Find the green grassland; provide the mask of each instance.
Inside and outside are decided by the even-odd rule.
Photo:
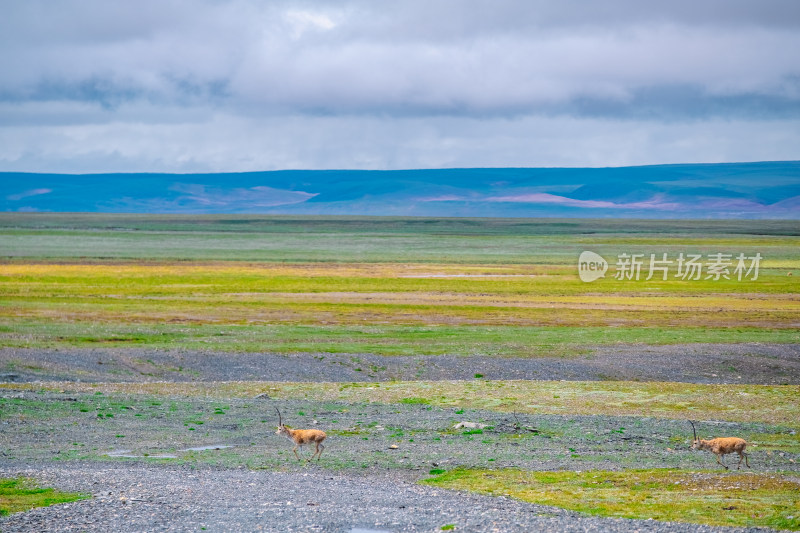
[[[683,420],[698,419],[769,423],[800,429],[800,386],[666,383],[662,382],[575,382],[477,379],[473,381],[433,381],[334,383],[284,382],[126,383],[72,383],[0,384],[0,389],[69,391],[86,393],[158,395],[211,398],[218,400],[229,398],[251,398],[264,393],[273,399],[355,403],[366,402],[382,404],[421,404],[454,409],[481,409],[509,413],[654,417]]]
[[[221,214],[213,215],[74,213],[9,213],[0,213],[0,227],[39,230],[127,230],[131,231],[273,233],[404,233],[427,234],[516,235],[547,234],[551,235],[613,233],[636,235],[675,233],[691,235],[723,234],[728,235],[797,235],[798,225],[796,220],[652,220],[571,218],[567,219],[549,218],[488,218],[446,217],[442,218],[373,216]]]
[[[38,214],[0,213],[0,257],[21,258],[145,259],[156,260],[295,262],[387,262],[529,264],[574,264],[580,252],[591,244],[597,253],[693,251],[709,252],[722,251],[744,252],[759,251],[777,266],[784,260],[797,261],[798,221],[675,221],[588,219],[501,219],[369,217],[329,217],[184,215]]]
[[[80,500],[90,498],[88,494],[62,492],[51,488],[41,488],[36,486],[33,480],[20,478],[12,479],[0,478],[0,516],[15,512],[26,511],[36,507],[41,507]]]
[[[425,482],[439,487],[474,491],[487,494],[504,495],[539,504],[553,505],[593,515],[709,524],[718,526],[743,527],[767,526],[779,529],[800,530],[800,485],[797,481],[770,474],[721,474],[717,472],[691,472],[676,470],[632,470],[617,472],[591,470],[579,472],[534,472],[511,469],[499,470],[479,470],[457,469],[429,479]]]
[[[435,355],[455,354],[465,356],[532,357],[568,357],[590,353],[596,347],[622,343],[659,344],[760,342],[765,343],[795,343],[800,341],[800,334],[794,329],[684,327],[680,328],[604,327],[573,327],[566,331],[564,327],[399,325],[350,325],[274,324],[253,325],[180,323],[176,324],[148,323],[133,324],[84,320],[64,323],[55,319],[9,318],[0,327],[0,346],[23,348],[49,348],[70,347],[83,348],[116,347],[195,350],[223,352],[332,353],[371,353],[390,356]]]

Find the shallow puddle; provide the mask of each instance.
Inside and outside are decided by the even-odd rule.
[[[208,445],[206,446],[192,447],[184,449],[178,450],[180,452],[201,451],[214,450],[218,450],[235,447],[231,445]]]
[[[179,456],[172,454],[134,454],[132,450],[122,449],[124,450],[116,450],[102,454],[106,456],[117,458],[144,458],[167,459],[177,459]],[[178,452],[182,453],[198,451],[219,450],[235,447],[232,445],[207,445],[205,446],[192,447],[178,450]]]
[[[121,458],[145,458],[168,459],[175,459],[179,458],[175,455],[167,454],[153,454],[141,455],[133,454],[131,450],[117,450],[115,451],[109,452],[103,455],[110,457]]]

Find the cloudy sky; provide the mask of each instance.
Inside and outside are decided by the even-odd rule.
[[[580,1],[497,0],[303,1],[144,0],[135,2],[105,0],[5,1],[0,26],[0,171],[73,172],[197,172],[340,168],[369,169],[549,166],[598,166],[800,159],[800,2],[794,0]]]

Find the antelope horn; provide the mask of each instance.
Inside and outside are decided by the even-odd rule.
[[[276,406],[275,408],[279,416],[279,426],[282,426],[282,420],[280,412]]]
[[[691,420],[689,421],[692,427],[694,435],[694,439],[695,441],[698,440],[695,427],[692,421]]]

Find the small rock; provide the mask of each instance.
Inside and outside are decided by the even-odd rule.
[[[487,424],[478,423],[472,422],[468,422],[464,421],[466,422],[461,422],[454,425],[453,428],[456,429],[468,428],[473,429],[483,429],[487,427]]]
[[[389,446],[389,449],[398,449],[399,447],[397,445],[393,444]]]

